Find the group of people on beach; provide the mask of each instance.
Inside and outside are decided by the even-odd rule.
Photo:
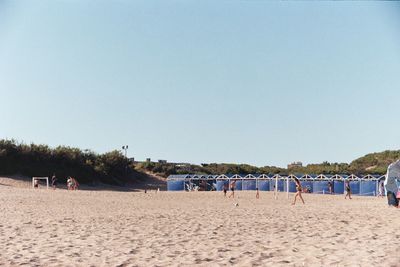
[[[224,183],[223,187],[224,197],[227,197],[227,193],[230,188],[231,193],[228,196],[228,198],[235,198],[235,194],[236,180],[234,180],[229,183]],[[302,188],[299,179],[295,178],[294,178],[296,185],[296,192],[294,200],[292,204],[293,205],[295,205],[297,198],[299,197],[303,203],[304,204],[305,204],[304,200],[301,194],[302,192]],[[258,199],[260,198],[259,189],[257,186],[256,191],[256,199]]]
[[[232,192],[228,195],[228,198],[234,198],[235,196],[234,197],[234,193],[236,186],[236,180],[231,181],[228,185],[228,183],[224,183],[223,187],[224,197],[226,197],[227,195],[228,190],[230,189],[231,191]]]
[[[76,179],[70,176],[68,176],[67,181],[67,190],[76,190],[79,188],[79,184]],[[51,182],[51,186],[54,190],[57,188],[58,180],[54,172],[54,174],[52,175]],[[39,188],[39,180],[37,179],[36,178],[33,182],[34,188]]]
[[[294,199],[294,200],[291,205],[295,205],[296,201],[298,197],[302,200],[303,204],[305,204],[304,200],[301,194],[303,192],[300,180],[298,178],[294,177],[293,179],[294,179],[296,186],[296,193]],[[350,200],[351,199],[351,190],[350,183],[351,182],[347,181],[345,183],[345,187],[346,193],[345,198],[346,200],[348,196]],[[333,184],[329,180],[328,185],[328,190],[329,194],[333,194],[334,193],[333,188]]]
[[[305,202],[302,196],[302,193],[311,193],[311,191],[306,189],[302,187],[300,180],[294,176],[294,180],[296,187],[296,193],[293,200],[292,205],[295,205],[298,198],[305,204]],[[224,183],[223,187],[224,197],[226,197],[229,190],[232,192],[228,196],[228,198],[235,198],[235,193],[234,195],[236,184],[236,180],[234,180],[229,183]],[[350,181],[345,181],[344,185],[346,194],[345,195],[345,199],[352,199],[351,194],[351,190]],[[389,202],[393,204],[392,205],[396,204],[397,207],[400,202],[400,190],[397,196],[393,197],[393,195],[389,190],[389,194],[391,199]],[[383,197],[385,188],[382,181],[379,185],[379,196]],[[333,184],[330,180],[328,183],[328,192],[326,192],[330,194],[334,194]],[[256,200],[260,197],[258,188],[256,188]],[[274,190],[275,192],[275,185]],[[397,189],[397,184],[396,187]]]
[[[79,188],[79,184],[75,178],[69,176],[67,179],[67,190],[77,190]]]
[[[51,187],[55,190],[57,186],[57,178],[55,174],[54,173],[51,179]],[[34,189],[35,187],[36,189],[39,188],[39,179],[37,179],[35,178],[33,182]]]

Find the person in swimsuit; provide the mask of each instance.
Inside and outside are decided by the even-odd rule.
[[[353,199],[351,197],[351,191],[350,182],[348,181],[345,182],[345,186],[346,192],[345,198],[346,200],[348,195],[349,199]]]
[[[331,180],[330,182],[329,180],[328,185],[329,194],[333,194],[333,188]]]
[[[231,195],[230,193],[229,198],[231,197],[234,198],[234,192],[236,184],[236,181],[235,180],[230,183]]]
[[[259,199],[259,189],[257,186],[256,191],[256,199]]]
[[[72,182],[70,175],[67,179],[67,190],[71,190]]]
[[[224,182],[223,188],[224,196],[225,198],[228,190],[228,188],[229,184],[226,182]]]
[[[72,190],[77,190],[79,188],[79,184],[76,179],[71,177],[72,183]]]
[[[55,174],[53,174],[52,179],[52,186],[55,191],[57,184],[57,178]]]
[[[385,191],[384,186],[384,182],[381,182],[379,185],[379,192],[378,197],[384,197],[384,193]]]
[[[304,205],[305,204],[304,199],[302,197],[302,189],[301,184],[298,178],[294,177],[293,178],[296,184],[296,191],[297,191],[293,202],[292,205],[296,205],[295,204],[298,196],[302,201]]]

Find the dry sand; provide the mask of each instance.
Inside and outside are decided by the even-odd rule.
[[[202,266],[400,266],[400,259],[398,251],[400,240],[400,210],[387,207],[385,200],[371,197],[358,197],[345,201],[342,196],[304,195],[306,205],[291,206],[283,192],[276,201],[270,192],[261,192],[261,199],[256,200],[254,192],[238,192],[239,200],[224,199],[221,192],[162,192],[158,193],[97,191],[36,190],[8,185],[0,179],[0,266],[191,266],[195,265]],[[238,208],[232,204],[237,201]]]

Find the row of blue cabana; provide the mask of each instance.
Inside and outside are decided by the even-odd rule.
[[[331,193],[330,190],[335,194],[343,194],[345,190],[345,182],[348,181],[353,195],[357,195],[372,196],[376,195],[379,190],[380,183],[385,179],[385,176],[369,175],[361,176],[353,175],[326,175],[322,174],[318,175],[278,175],[253,174],[241,175],[236,174],[234,175],[208,175],[188,174],[186,175],[172,175],[167,178],[167,185],[168,191],[190,191],[194,190],[205,191],[222,191],[224,187],[232,181],[236,181],[235,190],[256,190],[257,188],[261,191],[269,191],[296,192],[296,186],[293,178],[298,178],[301,182],[302,186],[307,192],[320,194]]]

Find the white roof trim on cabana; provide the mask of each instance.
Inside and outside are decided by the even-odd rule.
[[[356,180],[361,179],[359,177],[353,174],[352,174],[348,176],[347,179]]]
[[[308,174],[303,174],[305,175],[302,175],[300,179],[307,179],[305,180],[313,179],[313,177],[312,176]]]
[[[199,180],[202,179],[207,179],[207,176],[203,175],[194,175],[190,178]]]
[[[221,175],[217,176],[216,180],[217,179],[224,179],[225,180],[230,178],[224,174]]]
[[[377,179],[375,177],[369,174],[364,176],[363,175],[362,179],[369,180]]]
[[[296,175],[292,174],[286,175],[274,174],[276,175],[271,176],[264,174],[257,175],[253,174],[248,174],[244,176],[237,174],[230,176],[224,174],[218,175],[191,174],[177,174],[173,175],[167,176],[167,180],[189,180],[193,179],[197,180],[202,179],[214,180],[215,179],[227,179],[225,180],[234,179],[281,179],[292,178],[296,177],[297,179],[306,180],[381,180],[386,178],[386,175],[382,175],[380,176],[368,174],[360,177],[354,174],[348,175],[343,174],[343,175],[338,174],[332,175],[327,176],[323,174],[320,174],[316,176],[307,174],[301,175]]]
[[[336,174],[332,176],[331,179],[336,180],[334,179],[339,180],[343,180],[343,177],[340,175]]]
[[[187,174],[182,175],[178,174],[174,175],[172,175],[168,176],[167,180],[185,180],[191,177],[191,175]]]

